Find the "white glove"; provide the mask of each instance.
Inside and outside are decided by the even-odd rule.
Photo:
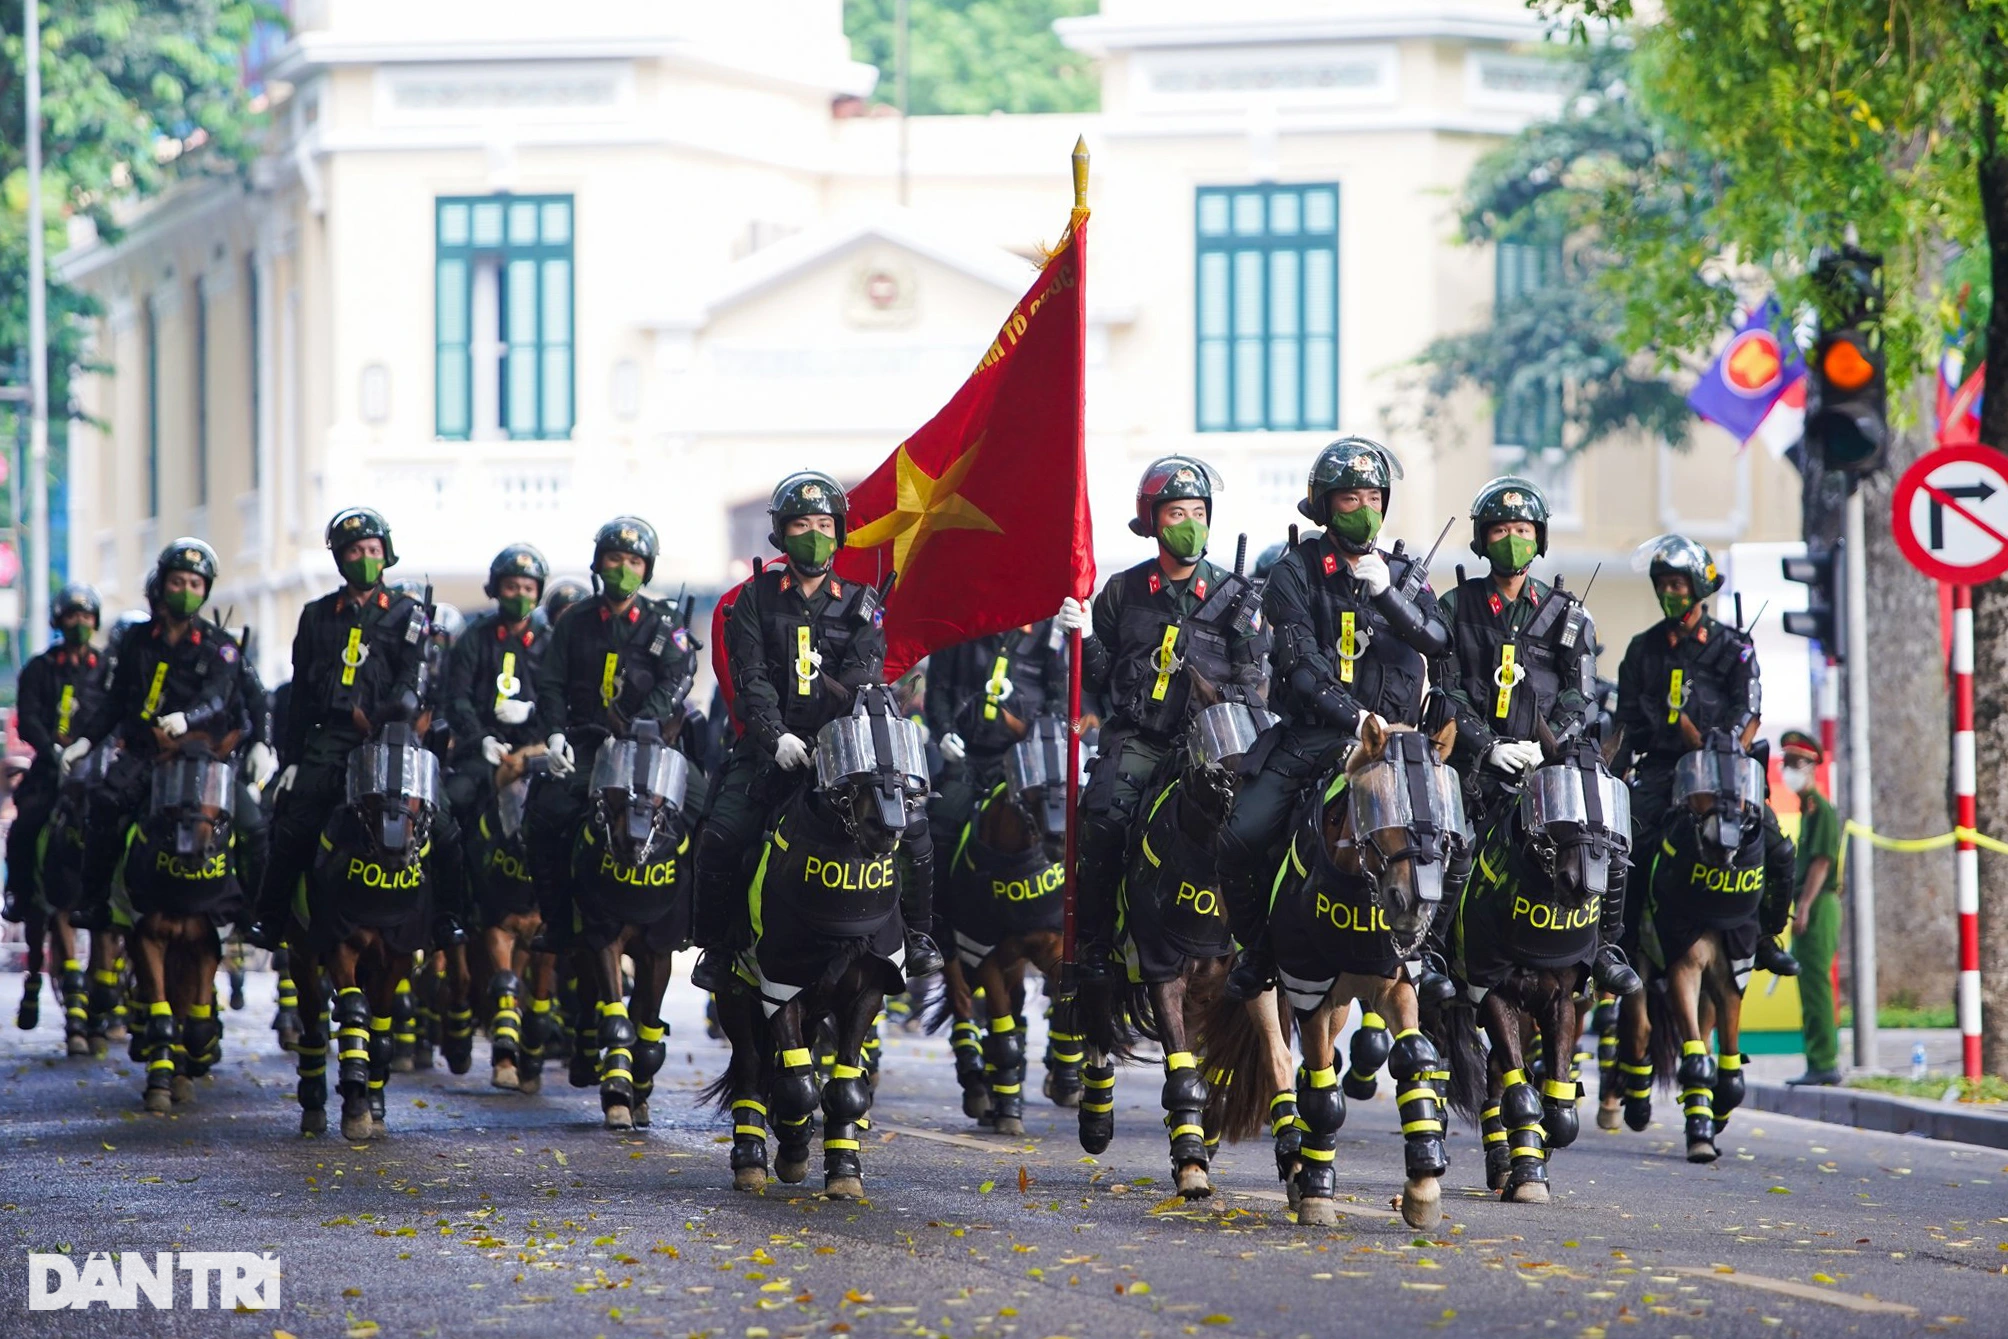
[[[1082,602],[1072,597],[1066,597],[1063,601],[1054,621],[1063,632],[1068,633],[1087,630],[1090,625],[1089,611]]]
[[[944,735],[940,742],[940,749],[944,760],[950,763],[961,763],[967,755],[965,743],[958,733],[951,732]]]
[[[291,789],[296,779],[298,768],[297,763],[288,766],[280,773],[275,790],[275,794],[283,793]]]
[[[1377,596],[1390,588],[1391,576],[1387,563],[1380,553],[1371,551],[1353,560],[1352,571],[1354,576],[1362,585],[1369,596]]]
[[[1523,776],[1540,767],[1546,759],[1540,744],[1529,741],[1499,740],[1489,747],[1482,760],[1485,765],[1505,774]]]
[[[188,727],[186,714],[182,712],[173,712],[160,717],[158,721],[159,728],[170,738],[178,738],[187,733]]]
[[[986,687],[991,693],[995,701],[1000,703],[1010,699],[1014,690],[1014,684],[1012,679],[1007,676],[993,683],[987,683]]]
[[[811,649],[807,654],[806,659],[813,670],[819,671],[823,661],[823,656],[820,651]]]
[[[784,770],[796,770],[805,766],[808,760],[808,747],[802,739],[791,733],[784,733],[777,741],[775,752],[776,761]]]
[[[481,755],[489,766],[497,766],[511,751],[509,746],[493,736],[487,736],[480,742]]]
[[[520,725],[527,721],[534,707],[534,703],[514,698],[505,698],[497,701],[494,708],[494,714],[498,722],[507,725]]]
[[[565,777],[573,772],[575,763],[573,752],[563,732],[555,732],[549,736],[546,742],[548,755],[550,759],[550,775],[557,777]]]
[[[246,763],[249,782],[262,790],[277,770],[277,756],[271,746],[262,742],[253,743],[247,752]]]
[[[93,746],[93,741],[85,738],[79,738],[67,745],[60,754],[60,765],[65,771],[86,756]]]

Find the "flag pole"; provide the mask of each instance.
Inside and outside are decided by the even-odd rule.
[[[1065,882],[1063,894],[1063,947],[1062,998],[1070,998],[1075,994],[1077,953],[1078,813],[1081,741],[1082,655],[1083,634],[1077,629],[1068,632],[1068,664],[1069,724],[1067,743]],[[1088,214],[1087,196],[1089,154],[1084,137],[1079,137],[1072,153],[1074,200],[1069,226],[1069,238]],[[1086,603],[1093,591],[1074,590],[1073,597]]]

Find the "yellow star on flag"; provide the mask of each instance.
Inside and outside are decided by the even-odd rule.
[[[910,571],[908,562],[937,531],[968,529],[1001,534],[1003,529],[958,492],[962,482],[975,463],[984,441],[980,435],[939,477],[930,476],[912,460],[903,442],[895,455],[896,489],[893,510],[848,533],[847,548],[872,548],[890,541],[893,546],[893,570],[904,574]]]

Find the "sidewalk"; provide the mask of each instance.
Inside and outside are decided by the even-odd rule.
[[[1802,1055],[1754,1055],[1746,1067],[1747,1108],[1865,1129],[2008,1149],[2008,1105],[1981,1105],[1922,1100],[1844,1087],[1790,1088],[1784,1082],[1805,1070]],[[1930,1077],[1951,1081],[1961,1073],[1961,1036],[1956,1029],[1881,1029],[1878,1035],[1878,1072],[1909,1076],[1913,1046],[1923,1043]],[[1852,1029],[1841,1029],[1842,1071],[1852,1073]]]

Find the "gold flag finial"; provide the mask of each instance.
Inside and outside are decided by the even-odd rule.
[[[1073,207],[1077,210],[1087,210],[1087,189],[1089,169],[1089,153],[1084,136],[1078,137],[1072,153],[1072,166],[1075,198]]]

